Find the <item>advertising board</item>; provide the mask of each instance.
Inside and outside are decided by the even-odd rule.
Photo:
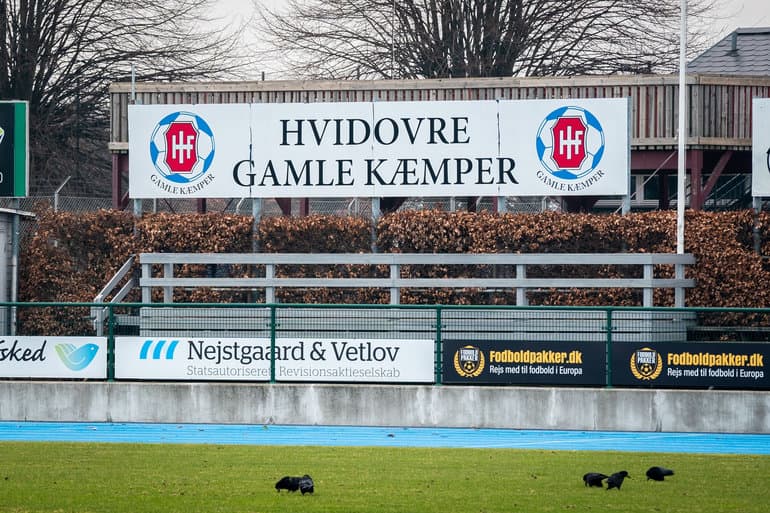
[[[445,340],[443,352],[443,367],[442,382],[449,384],[491,384],[548,385],[601,386],[606,385],[605,356],[605,344],[594,342],[553,342],[477,341]]]
[[[629,190],[630,157],[628,98],[603,99],[377,102],[255,104],[129,105],[129,193],[132,198],[229,198],[447,196],[627,195]]]
[[[275,355],[275,381],[342,382],[371,382],[394,383],[404,382],[429,383],[434,382],[434,342],[430,340],[324,339],[284,338],[276,339],[274,349],[269,338],[175,338],[159,339],[140,337],[116,337],[115,362],[115,375],[117,379],[268,381],[271,379],[271,355]]]
[[[0,378],[34,378],[107,379],[107,337],[65,337],[18,336],[0,338]]]
[[[764,361],[770,361],[770,345],[755,343],[666,343],[632,344],[626,343],[614,344],[612,348],[613,385],[622,386],[680,388],[722,388],[745,389],[770,388],[770,377]]]
[[[28,150],[29,132],[28,126],[29,118],[27,101],[0,101],[0,197],[26,197],[28,193],[28,175],[29,159]]]

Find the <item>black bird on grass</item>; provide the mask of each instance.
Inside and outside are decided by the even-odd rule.
[[[665,476],[671,476],[675,474],[673,470],[657,466],[654,466],[649,468],[646,472],[647,480],[664,481]]]
[[[296,492],[300,487],[300,478],[298,477],[285,476],[278,481],[275,485],[275,488],[279,493],[282,488],[290,492]]]
[[[275,485],[275,489],[279,492],[284,489],[290,492],[296,492],[297,490],[301,491],[302,495],[306,493],[314,493],[314,483],[310,475],[305,474],[302,477],[286,476],[280,479]]]
[[[603,480],[608,478],[608,476],[604,474],[600,473],[587,473],[583,475],[583,479],[585,487],[603,487]]]
[[[607,478],[607,490],[614,488],[620,489],[623,482],[625,478],[630,477],[627,471],[624,470],[619,472],[614,473]]]
[[[306,493],[314,493],[314,483],[312,479],[309,475],[305,474],[299,480],[299,488],[303,496]]]

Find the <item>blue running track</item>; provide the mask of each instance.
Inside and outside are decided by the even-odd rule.
[[[186,424],[18,422],[0,422],[0,441],[53,441],[86,442],[210,444],[333,446],[431,447],[436,448],[505,448],[528,449],[605,451],[770,455],[770,434],[741,434],[572,431],[447,428],[423,428],[328,426]]]

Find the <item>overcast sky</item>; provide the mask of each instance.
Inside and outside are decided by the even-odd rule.
[[[770,26],[770,2],[766,0],[717,0],[721,5],[724,12],[718,13],[716,17],[721,19],[716,23],[715,38],[725,35],[738,27],[759,27]],[[216,0],[224,10],[236,13],[239,12],[243,13],[251,10],[251,0]],[[257,0],[260,4],[272,7],[283,4],[283,0]],[[670,0],[675,3],[679,0]]]
[[[717,24],[724,25],[719,32],[719,35],[723,36],[737,28],[756,27],[765,27],[770,26],[770,2],[767,0],[723,0],[725,7],[724,19]]]
[[[770,27],[770,0],[716,0],[721,6],[720,12],[714,12],[713,37],[714,43],[737,28],[758,27]],[[235,21],[243,20],[252,14],[252,0],[215,0],[219,7],[223,16],[230,17]],[[273,7],[282,5],[284,0],[257,0],[262,5]],[[276,79],[283,77],[268,75],[267,79]],[[678,3],[680,0],[670,0]]]

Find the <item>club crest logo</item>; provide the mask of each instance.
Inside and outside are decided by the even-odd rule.
[[[483,353],[479,348],[467,344],[456,351],[453,360],[455,370],[459,376],[467,378],[474,378],[479,376],[484,369],[485,361]]]
[[[195,182],[202,178],[209,169],[213,161],[215,153],[215,146],[214,135],[211,128],[205,120],[196,114],[188,112],[175,112],[164,117],[155,128],[150,139],[150,156],[155,168],[159,174],[167,180],[176,184],[185,185]]]
[[[632,353],[630,361],[630,369],[635,378],[646,381],[654,380],[661,374],[663,367],[662,357],[656,350],[646,347]]]
[[[555,110],[548,114],[539,127],[536,140],[537,156],[547,172],[553,176],[565,180],[580,180],[598,167],[604,153],[605,137],[600,121],[588,110],[575,106],[566,106]]]

